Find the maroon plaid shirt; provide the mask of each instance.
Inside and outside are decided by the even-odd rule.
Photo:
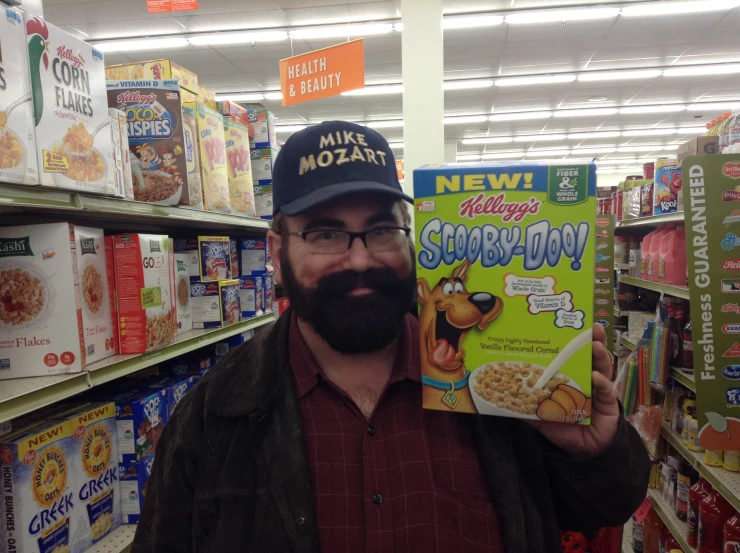
[[[289,353],[294,372],[306,439],[317,515],[321,553],[394,553],[407,552],[430,553],[504,553],[498,520],[478,459],[466,416],[442,411],[421,410],[420,368],[415,345],[419,339],[418,323],[410,314],[406,318],[392,375],[369,422],[348,395],[325,379],[300,332],[294,314],[290,330]]]

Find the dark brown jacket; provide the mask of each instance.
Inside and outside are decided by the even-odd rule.
[[[279,321],[247,343],[229,353],[178,406],[158,445],[152,475],[148,482],[144,510],[131,553],[292,553],[318,553],[317,523],[300,413],[287,352],[290,309]],[[614,442],[604,453],[589,459],[576,459],[553,446],[531,427],[516,419],[470,416],[478,451],[500,522],[507,553],[551,553],[560,551],[559,529],[578,530],[590,536],[603,527],[624,524],[646,495],[650,469],[649,458],[636,431],[622,419]]]

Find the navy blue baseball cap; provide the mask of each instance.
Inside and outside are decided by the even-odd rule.
[[[273,170],[273,214],[281,212],[289,216],[297,215],[322,204],[352,193],[376,193],[413,203],[412,198],[404,194],[398,179],[394,157],[387,141],[375,130],[355,123],[340,121],[328,121],[304,129],[294,134],[287,140],[277,156]]]

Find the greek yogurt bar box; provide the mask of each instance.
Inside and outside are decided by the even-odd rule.
[[[417,286],[424,407],[430,409],[589,425],[591,409],[592,334],[594,295],[596,212],[595,164],[575,161],[556,163],[479,163],[462,166],[428,165],[414,171]]]

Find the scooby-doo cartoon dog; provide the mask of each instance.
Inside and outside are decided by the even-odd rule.
[[[464,366],[465,351],[462,346],[467,333],[476,325],[482,330],[501,313],[504,304],[500,298],[485,292],[468,292],[465,287],[470,262],[466,260],[454,269],[450,278],[442,278],[432,290],[424,277],[417,280],[418,300],[422,305],[419,321],[422,364],[423,404],[465,412],[476,412],[468,386],[470,373]]]

